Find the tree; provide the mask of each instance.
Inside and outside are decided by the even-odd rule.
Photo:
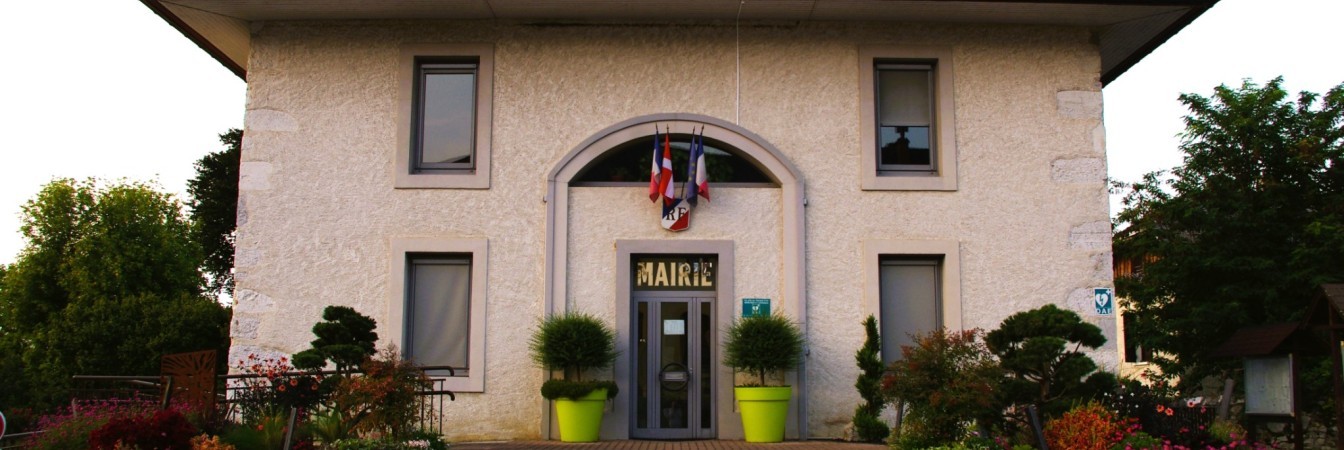
[[[1093,374],[1097,367],[1089,357],[1079,351],[1081,347],[1095,349],[1107,342],[1099,327],[1083,321],[1076,313],[1048,304],[1039,308],[1014,314],[1004,320],[999,328],[988,333],[985,339],[988,350],[998,357],[1001,365],[1010,375],[1003,380],[1001,390],[1008,403],[1014,405],[1035,405],[1046,417],[1057,417],[1093,392],[1084,386],[1084,377],[1089,377],[1088,383],[1104,384],[1105,375]]]
[[[226,146],[224,150],[207,154],[195,163],[196,177],[188,181],[187,191],[191,198],[188,205],[193,224],[192,235],[204,252],[203,270],[210,278],[208,286],[213,291],[233,295],[233,265],[238,196],[238,184],[241,148],[242,130],[231,129],[219,136],[220,142]]]
[[[200,250],[192,239],[179,202],[145,184],[121,182],[103,186],[93,180],[82,182],[65,179],[52,181],[22,208],[23,220],[21,230],[28,243],[0,281],[0,352],[8,362],[0,370],[10,371],[16,363],[22,375],[0,384],[0,403],[43,406],[62,401],[71,375],[137,375],[157,373],[161,354],[208,349],[227,350],[229,311],[203,295]]]
[[[1344,281],[1344,135],[1344,83],[1330,90],[1324,97],[1302,91],[1293,102],[1282,87],[1282,77],[1259,86],[1247,80],[1238,89],[1220,85],[1209,98],[1189,93],[1179,97],[1190,110],[1180,146],[1185,162],[1168,172],[1152,172],[1133,185],[1117,184],[1117,189],[1128,189],[1116,221],[1115,254],[1141,264],[1136,276],[1116,280],[1119,294],[1127,299],[1123,306],[1138,319],[1129,324],[1142,345],[1159,352],[1155,360],[1167,373],[1180,374],[1185,382],[1197,383],[1208,374],[1226,375],[1236,360],[1211,358],[1209,353],[1238,329],[1247,325],[1297,320],[1319,283]]]

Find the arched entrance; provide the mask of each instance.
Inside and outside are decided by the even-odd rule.
[[[749,160],[779,188],[770,198],[778,203],[769,222],[773,230],[760,230],[773,236],[770,257],[778,263],[770,272],[773,284],[767,289],[777,293],[776,308],[806,327],[806,303],[804,185],[799,171],[774,147],[756,134],[717,118],[691,114],[658,114],[629,119],[594,134],[560,159],[547,176],[544,314],[553,314],[580,308],[576,303],[591,296],[592,285],[580,286],[572,282],[573,272],[601,263],[603,276],[614,290],[613,296],[619,348],[624,356],[614,366],[615,378],[621,391],[603,425],[603,439],[626,439],[637,426],[637,358],[649,352],[638,352],[639,304],[655,305],[646,299],[659,297],[645,293],[632,294],[633,258],[651,255],[706,255],[717,261],[719,283],[713,291],[698,292],[688,303],[707,308],[697,320],[696,325],[708,330],[722,329],[735,315],[734,304],[738,296],[733,287],[735,246],[739,245],[728,232],[710,236],[629,233],[604,229],[598,237],[587,227],[570,228],[575,221],[581,222],[589,212],[576,204],[584,199],[574,196],[571,187],[582,172],[613,149],[653,134],[654,126],[669,127],[674,136],[702,129],[705,137],[727,146]],[[713,436],[696,435],[692,437],[741,438],[741,432],[731,396],[732,373],[715,358],[707,360],[717,375],[701,387],[710,393],[700,405],[704,410],[696,419],[714,421]],[[806,371],[804,367],[786,381],[796,387],[788,434],[795,438],[806,426]],[[544,407],[542,436],[555,438],[548,406]],[[702,337],[713,343],[702,348],[712,352],[719,347],[717,332]],[[645,316],[645,328],[664,324],[652,322],[654,316]],[[753,230],[739,230],[739,235],[749,235]],[[592,250],[607,245],[605,253]],[[639,188],[627,188],[632,195]],[[719,211],[726,216],[732,211]]]

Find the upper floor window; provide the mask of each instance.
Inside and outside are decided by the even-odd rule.
[[[394,183],[396,188],[463,188],[486,189],[490,184],[491,132],[493,80],[493,46],[489,44],[416,44],[402,46],[399,60],[398,147]]]
[[[866,190],[957,190],[957,160],[953,106],[952,56],[949,48],[876,46],[860,48],[860,89],[862,126],[861,130],[862,188]]]
[[[916,172],[931,173],[936,169],[932,159],[936,157],[935,147],[930,138],[933,122],[932,98],[933,68],[932,64],[908,64],[892,63],[876,65],[876,76],[878,152],[878,171],[883,172]]]
[[[471,171],[475,168],[475,126],[476,81],[479,64],[474,60],[456,62],[418,61],[416,66],[415,107],[412,173],[434,172]]]

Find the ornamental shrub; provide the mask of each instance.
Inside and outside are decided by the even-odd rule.
[[[915,345],[902,348],[903,358],[893,363],[882,381],[882,392],[889,400],[901,399],[907,404],[908,412],[902,425],[897,446],[903,449],[925,448],[956,443],[970,434],[965,424],[974,421],[984,424],[994,421],[1002,409],[996,400],[998,383],[1004,374],[983,344],[979,342],[980,330],[952,331],[942,329],[931,332],[912,335]]]
[[[26,443],[31,450],[87,450],[90,446],[89,438],[92,432],[115,419],[142,415],[154,410],[154,402],[135,400],[106,400],[104,401],[79,402],[68,408],[61,409],[56,413],[42,416],[38,420],[35,428],[44,431],[29,438]]]
[[[530,339],[529,347],[533,361],[540,367],[547,370],[564,370],[564,378],[582,382],[584,372],[593,369],[605,369],[613,364],[618,355],[615,349],[615,332],[607,325],[595,316],[579,312],[568,312],[548,317],[539,324]]]
[[[157,411],[150,415],[113,418],[99,428],[91,432],[89,439],[89,447],[94,450],[115,450],[119,448],[136,448],[150,450],[191,450],[192,446],[191,441],[199,432],[197,428],[189,422],[181,412],[170,409]]]
[[[863,346],[856,352],[855,359],[861,374],[854,384],[864,402],[857,407],[853,417],[854,431],[858,440],[866,442],[882,442],[889,434],[890,430],[878,417],[886,403],[881,394],[881,379],[885,368],[881,359],[881,342],[875,317],[870,314],[863,323],[865,331],[865,340]]]
[[[418,416],[419,408],[418,392],[431,384],[425,374],[409,360],[402,359],[396,347],[389,345],[375,358],[367,359],[361,367],[364,375],[341,379],[331,400],[344,419],[347,430],[359,432],[375,432],[384,436],[400,438],[411,432]]]
[[[1047,423],[1045,429],[1046,441],[1051,449],[1085,450],[1109,450],[1113,444],[1124,438],[1124,429],[1116,420],[1113,414],[1099,403],[1090,402],[1065,413],[1058,418]]]
[[[1089,357],[1079,351],[1079,347],[1098,348],[1107,341],[1098,327],[1082,320],[1076,313],[1048,304],[1039,308],[1014,314],[1005,319],[998,329],[988,332],[985,337],[986,346],[999,360],[1002,366],[1011,376],[1004,378],[1000,389],[1011,404],[1019,406],[1035,405],[1046,419],[1058,417],[1073,405],[1090,399],[1095,389],[1113,385],[1113,376],[1093,374],[1097,367]],[[1095,379],[1083,380],[1091,374]]]
[[[796,323],[781,315],[773,315],[757,316],[735,320],[727,330],[724,340],[724,364],[737,370],[756,375],[758,379],[758,386],[766,385],[766,373],[779,373],[796,368],[802,362],[802,351],[805,340],[801,330]]]

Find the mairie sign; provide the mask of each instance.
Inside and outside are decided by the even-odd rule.
[[[633,286],[634,290],[674,290],[697,291],[714,291],[717,282],[716,259],[713,255],[693,255],[679,256],[660,255],[656,256],[636,256],[634,262],[634,274]]]

